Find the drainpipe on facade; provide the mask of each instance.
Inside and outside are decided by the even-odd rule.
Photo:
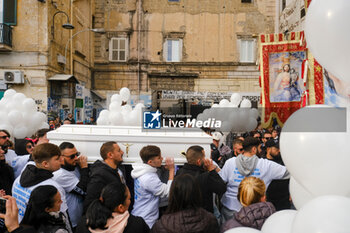
[[[73,38],[70,43],[70,74],[73,75]],[[70,3],[70,15],[71,23],[73,26],[73,1],[75,0],[71,0]],[[72,38],[73,32],[73,30],[70,30],[70,38]]]
[[[140,63],[140,59],[141,41],[141,25],[142,7],[142,0],[139,0],[138,3],[138,69],[137,73],[138,79],[138,100],[140,100],[141,83],[140,76],[140,69],[141,71]]]

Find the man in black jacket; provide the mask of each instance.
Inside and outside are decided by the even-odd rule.
[[[109,184],[114,182],[125,183],[125,177],[122,171],[118,169],[118,165],[123,161],[123,156],[124,152],[120,148],[116,142],[112,141],[103,144],[100,149],[100,154],[103,160],[103,161],[98,160],[91,166],[90,171],[90,180],[87,187],[87,194],[84,201],[84,214],[92,201],[99,198],[102,190],[105,186]]]
[[[217,166],[213,164],[212,160],[205,158],[205,154],[204,149],[200,146],[191,146],[186,153],[186,158],[188,163],[185,163],[183,167],[178,171],[176,175],[185,174],[189,174],[195,177],[196,181],[199,185],[201,191],[202,197],[202,207],[208,211],[213,213],[213,194],[215,193],[220,196],[226,192],[226,184],[218,174],[220,170]]]
[[[266,191],[267,202],[268,201],[273,203],[277,211],[291,208],[290,196],[289,187],[289,183],[290,179],[280,179],[278,180],[273,180],[270,184]],[[270,139],[265,143],[266,149],[266,158],[284,166],[284,164],[280,153],[279,144],[274,139]]]

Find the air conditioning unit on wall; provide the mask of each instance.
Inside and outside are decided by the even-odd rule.
[[[18,70],[13,70],[9,71],[4,71],[4,83],[9,84],[24,84],[24,75],[22,71]]]

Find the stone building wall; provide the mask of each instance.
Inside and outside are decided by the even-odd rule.
[[[258,94],[260,90],[258,82],[259,73],[256,62],[258,57],[257,38],[260,33],[274,33],[275,8],[275,0],[255,0],[251,3],[243,3],[239,0],[228,1],[222,0],[202,0],[198,1],[182,0],[171,2],[167,0],[141,0],[141,11],[139,11],[140,0],[126,0],[97,0],[95,4],[94,27],[104,27],[108,32],[104,35],[95,36],[95,60],[93,81],[95,89],[106,92],[116,92],[123,86],[129,87],[134,94],[142,93],[151,94],[154,89],[174,90],[174,79],[188,79],[188,81],[177,81],[176,90],[182,85],[183,90],[226,92],[253,92]],[[128,58],[126,62],[109,62],[109,44],[112,37],[125,37],[129,39]],[[165,54],[164,41],[171,38],[182,39],[181,62],[166,62],[164,58]],[[255,54],[255,61],[248,63],[240,63],[240,50],[239,39],[256,39]]]

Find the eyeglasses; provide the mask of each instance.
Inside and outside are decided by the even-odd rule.
[[[242,150],[243,152],[243,148],[241,148],[237,150],[241,152]]]
[[[6,135],[5,135],[4,136],[0,136],[0,138],[5,139],[10,137]]]
[[[35,147],[31,145],[27,145],[26,147],[27,149],[31,149]]]
[[[267,140],[272,139],[272,137],[263,137]]]
[[[1,149],[3,150],[5,154],[8,152],[8,146],[6,145],[1,145]]]
[[[74,159],[74,158],[79,156],[80,154],[80,152],[77,152],[77,153],[70,155],[64,155],[65,157],[69,157],[70,159]]]

